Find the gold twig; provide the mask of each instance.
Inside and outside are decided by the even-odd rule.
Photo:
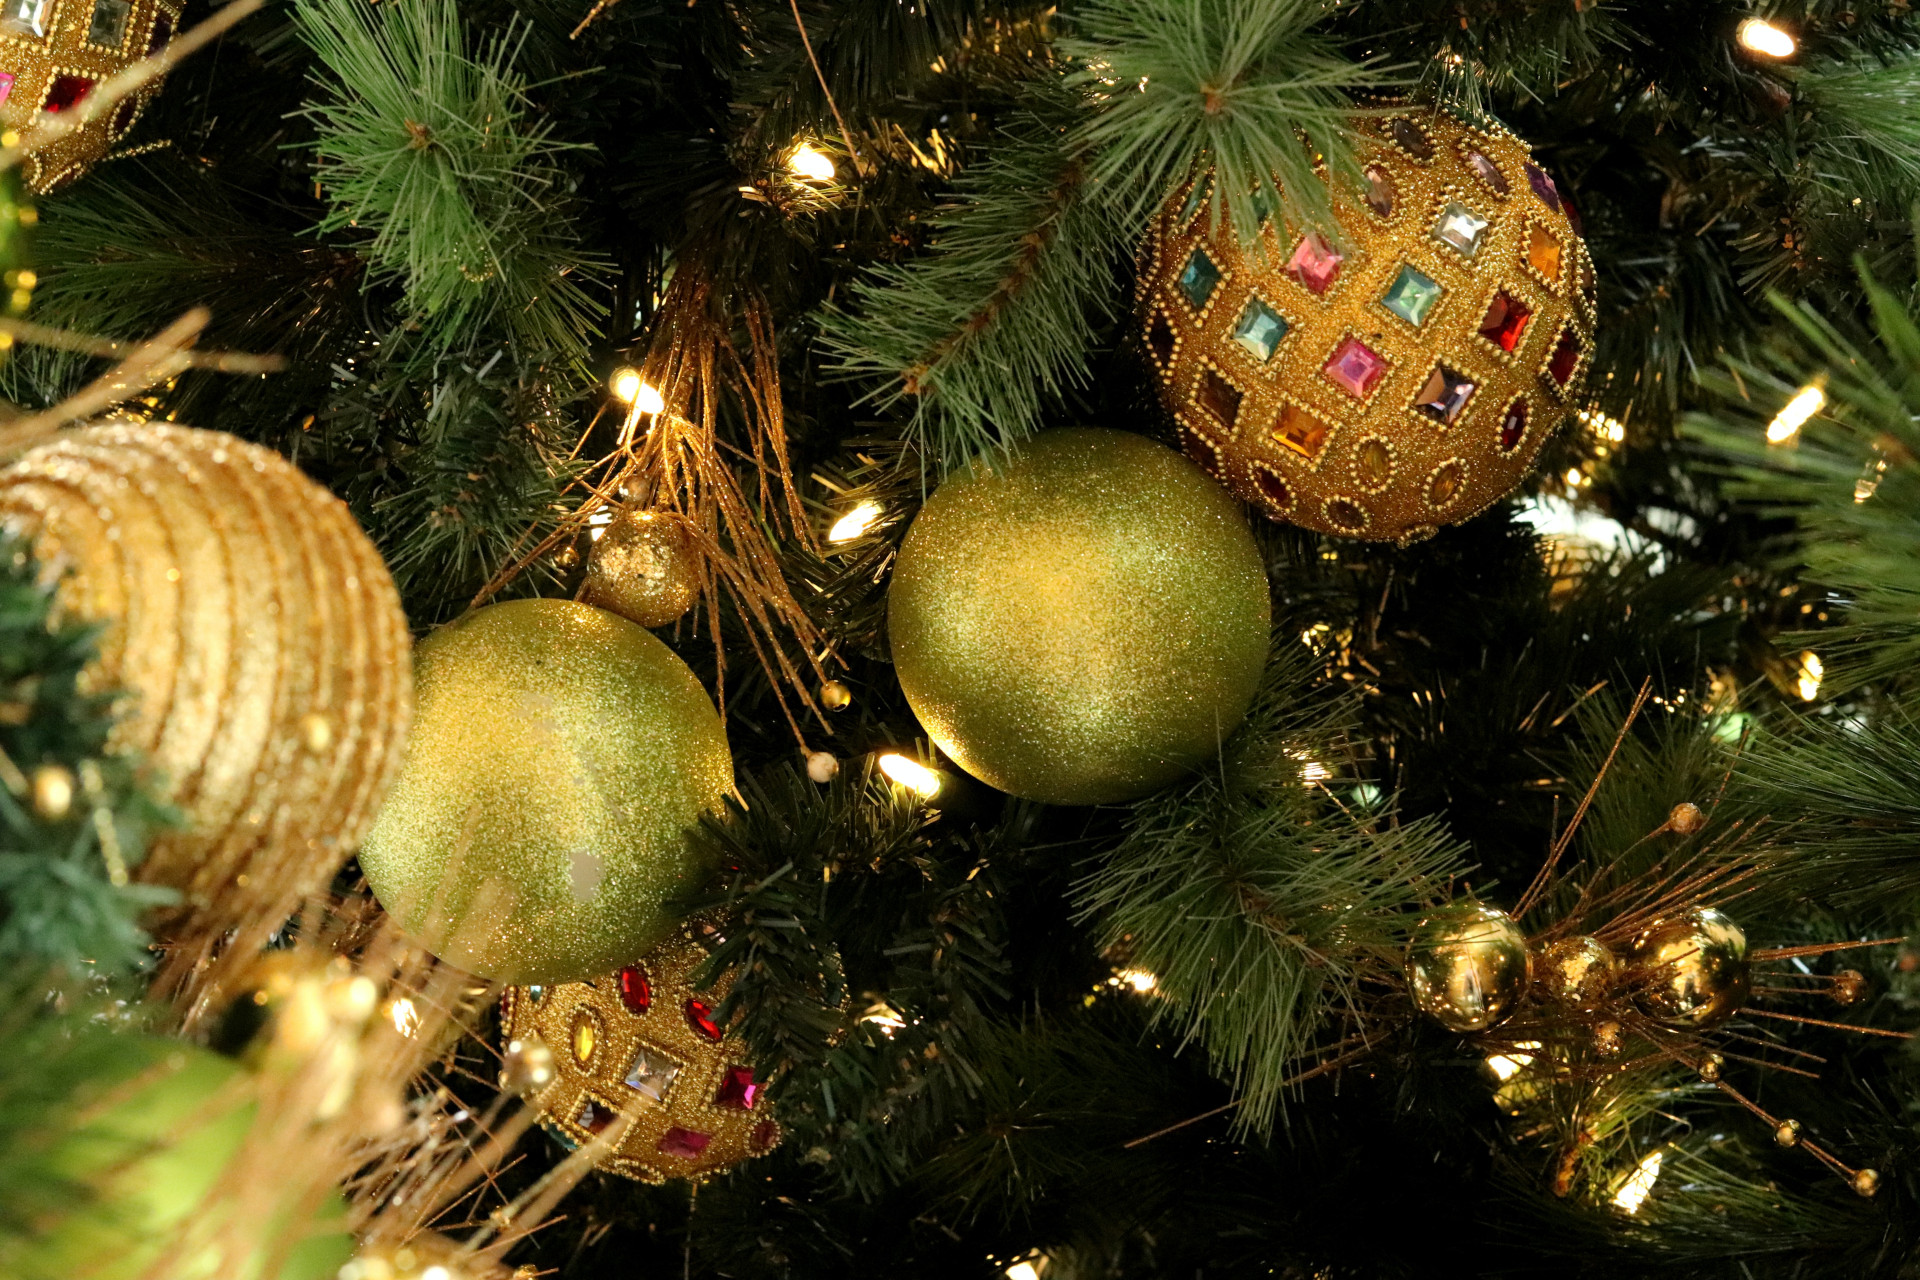
[[[105,358],[123,358],[137,350],[139,344],[94,336],[17,319],[0,317],[0,333],[36,345]],[[183,351],[179,354],[189,367],[238,374],[265,374],[284,371],[287,361],[280,355],[259,355],[231,352],[201,352]]]

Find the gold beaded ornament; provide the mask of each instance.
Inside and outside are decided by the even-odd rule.
[[[696,922],[634,964],[587,982],[508,988],[503,997],[503,1034],[508,1045],[545,1042],[555,1063],[549,1082],[530,1081],[544,1126],[570,1148],[582,1146],[624,1122],[627,1127],[598,1167],[654,1185],[678,1177],[701,1183],[777,1146],[782,1133],[739,1042],[725,1033],[713,1016],[733,984],[730,971],[704,992],[690,985],[708,956]]]
[[[178,29],[182,5],[172,0],[0,0],[0,124],[23,133],[31,147],[33,127],[50,117],[78,110],[100,83],[142,59],[163,52]],[[58,139],[33,149],[23,162],[24,177],[36,192],[45,193],[76,179],[128,134],[162,85],[157,78],[121,100],[114,108]]]
[[[1144,343],[1185,452],[1236,493],[1273,517],[1325,533],[1410,543],[1476,514],[1515,488],[1579,394],[1590,359],[1595,319],[1592,266],[1571,208],[1519,138],[1495,124],[1477,128],[1427,108],[1405,107],[1355,121],[1362,185],[1333,181],[1330,196],[1338,228],[1328,236],[1263,213],[1261,252],[1243,252],[1225,212],[1213,226],[1210,178],[1202,177],[1171,199],[1143,250],[1140,293]]]

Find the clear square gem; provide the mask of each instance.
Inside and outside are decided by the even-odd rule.
[[[0,4],[0,29],[36,37],[44,37],[48,31],[53,4],[53,0],[4,0],[4,4]]]
[[[1287,321],[1256,296],[1248,300],[1232,334],[1232,341],[1248,352],[1255,360],[1263,364],[1268,361],[1289,328]]]
[[[1475,391],[1476,385],[1472,380],[1442,364],[1434,369],[1416,397],[1414,406],[1435,420],[1449,425],[1457,420]]]
[[[1476,254],[1488,222],[1458,202],[1450,202],[1444,209],[1433,230],[1434,237],[1455,249],[1470,259]]]
[[[86,38],[87,43],[119,50],[124,42],[132,7],[128,0],[94,0],[88,32]]]
[[[680,1072],[680,1067],[655,1051],[651,1051],[643,1045],[637,1049],[633,1063],[623,1080],[628,1087],[657,1102],[664,1102],[668,1090]]]

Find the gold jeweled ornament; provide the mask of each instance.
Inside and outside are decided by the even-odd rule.
[[[1476,904],[1445,909],[1421,922],[1410,947],[1408,963],[1409,987],[1416,1007],[1454,1032],[1482,1031],[1508,1017],[1528,985],[1530,960],[1523,933],[1508,914]]]
[[[30,147],[36,125],[83,109],[87,97],[104,81],[142,59],[164,51],[179,26],[182,5],[171,0],[5,0],[0,5],[0,124],[23,133]],[[81,175],[125,137],[162,86],[156,78],[67,135],[30,151],[21,164],[28,184],[37,192],[47,193]]]
[[[696,888],[708,864],[687,838],[688,830],[733,789],[731,757],[721,721],[692,671],[659,639],[632,622],[587,605],[559,600],[522,600],[484,607],[435,632],[416,647],[418,713],[404,766],[360,852],[361,865],[382,906],[438,956],[473,972],[505,982],[569,982],[607,971],[670,934],[678,922],[664,907],[668,899]]]
[[[1714,908],[1700,908],[1671,920],[1657,922],[1636,939],[1626,959],[1636,981],[1636,1001],[1646,1014],[1666,1024],[1696,1028],[1711,1027],[1728,1019],[1744,1004],[1752,988],[1745,933],[1732,919]]]
[[[1269,651],[1270,601],[1261,557],[1238,505],[1179,455],[1138,435],[1108,429],[1046,431],[1024,445],[1018,457],[950,477],[921,508],[899,553],[888,595],[889,636],[900,685],[926,732],[957,765],[999,790],[1060,805],[1110,803],[1143,795],[1211,759],[1247,711]]]
[[[674,1177],[701,1182],[776,1146],[782,1134],[740,1045],[713,1018],[732,985],[732,972],[723,973],[712,987],[700,992],[690,985],[709,955],[690,926],[634,964],[587,982],[509,988],[503,999],[503,1036],[508,1043],[555,1045],[552,1081],[529,1092],[547,1128],[570,1147],[579,1147],[624,1122],[628,1127],[599,1163],[606,1170],[656,1185]]]
[[[358,844],[398,767],[413,705],[409,631],[385,563],[344,506],[280,455],[221,433],[130,421],[79,428],[30,451],[0,473],[0,527],[30,537],[37,560],[58,582],[57,606],[70,616],[104,623],[88,687],[129,693],[111,743],[153,764],[187,823],[157,837],[136,876],[183,892],[183,905],[166,909],[163,933],[201,922],[220,932],[239,919],[283,921],[303,896],[321,890]]]
[[[1145,346],[1186,451],[1226,486],[1273,517],[1325,533],[1409,543],[1471,517],[1515,488],[1579,394],[1594,340],[1593,269],[1571,208],[1521,140],[1497,125],[1470,126],[1428,107],[1355,119],[1361,185],[1334,180],[1329,194],[1338,226],[1320,231],[1288,225],[1276,210],[1265,213],[1258,252],[1244,252],[1228,219],[1212,224],[1209,179],[1203,178],[1171,199],[1143,249],[1140,292]]]
[[[581,600],[648,628],[663,627],[679,619],[692,607],[700,592],[699,557],[691,535],[679,517],[673,513],[625,509],[597,534],[589,560]]]
[[[1603,1002],[1611,992],[1618,969],[1617,957],[1603,944],[1591,936],[1576,936],[1562,939],[1542,949],[1534,966],[1535,980],[1550,1000],[1577,1008],[1594,1007]]]

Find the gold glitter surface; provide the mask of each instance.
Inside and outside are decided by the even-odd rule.
[[[996,473],[950,478],[922,508],[903,546],[889,592],[889,633],[901,686],[928,735],[962,768],[1000,790],[1056,804],[1094,804],[1133,798],[1164,784],[1211,757],[1244,715],[1266,659],[1271,608],[1260,556],[1238,505],[1186,460],[1143,437],[1111,430],[1077,429],[1045,432]]]
[[[1522,140],[1495,124],[1479,129],[1427,108],[1355,120],[1357,157],[1377,185],[1335,183],[1330,193],[1338,227],[1325,244],[1342,256],[1330,283],[1314,271],[1289,271],[1304,234],[1275,213],[1261,226],[1261,252],[1243,252],[1231,223],[1211,221],[1210,202],[1189,188],[1174,195],[1143,246],[1139,279],[1144,345],[1185,451],[1225,485],[1272,518],[1333,534],[1410,543],[1477,514],[1515,488],[1581,393],[1597,318],[1592,264],[1563,198]],[[1328,372],[1329,362],[1357,341],[1379,362],[1348,387]],[[1445,408],[1422,408],[1439,390]]]
[[[687,1014],[687,1000],[696,999],[716,1010],[732,986],[733,972],[724,972],[708,990],[696,991],[691,984],[708,955],[688,926],[621,972],[597,975],[592,981],[541,987],[512,987],[503,996],[503,1041],[507,1044],[536,1037],[548,1044],[572,1044],[579,1024],[595,1027],[593,1052],[556,1054],[553,1079],[534,1096],[544,1125],[570,1147],[584,1146],[597,1135],[582,1119],[591,1119],[617,1138],[597,1164],[605,1170],[656,1185],[674,1177],[701,1182],[777,1146],[782,1133],[762,1088],[726,1090],[729,1073],[748,1069],[745,1047],[727,1035],[715,1043],[695,1029]]]
[[[698,598],[700,564],[696,549],[684,525],[673,514],[629,509],[621,512],[603,531],[593,546],[582,597],[585,602],[617,614],[644,627],[663,627],[682,617]]]
[[[97,660],[84,676],[90,687],[130,694],[114,745],[139,752],[153,765],[189,821],[187,830],[162,834],[139,869],[140,879],[180,889],[186,900],[160,923],[165,934],[224,929],[237,921],[280,923],[304,895],[320,890],[357,845],[397,766],[413,703],[407,626],[385,566],[343,505],[277,454],[219,433],[146,423],[112,422],[67,433],[0,472],[0,525],[31,538],[68,614],[104,623]],[[329,727],[324,741],[311,732],[316,716]]]
[[[502,982],[555,983],[581,980],[635,958],[670,932],[676,923],[661,904],[695,888],[708,868],[684,837],[701,813],[716,808],[732,786],[731,760],[722,725],[694,674],[658,639],[631,622],[580,603],[528,599],[485,607],[431,635],[416,650],[418,710],[405,765],[361,852],[361,863],[381,903],[440,957]]]

